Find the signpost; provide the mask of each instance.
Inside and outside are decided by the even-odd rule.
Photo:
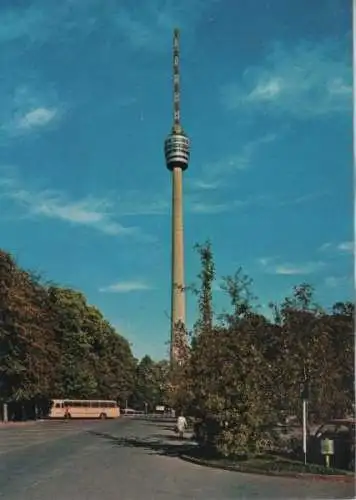
[[[8,406],[5,402],[3,405],[3,422],[6,423],[8,422]]]
[[[306,465],[307,461],[307,408],[309,396],[309,382],[306,378],[303,383],[301,394],[303,407],[303,444],[304,462]]]
[[[304,464],[308,463],[307,462],[307,400],[303,399],[303,446],[304,460]]]

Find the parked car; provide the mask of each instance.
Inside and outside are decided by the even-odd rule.
[[[336,468],[355,470],[355,419],[334,419],[326,422],[319,427],[317,429],[314,434],[310,435],[308,441],[308,451],[309,459],[316,463],[324,464],[324,458],[321,452],[321,441],[327,438],[334,442],[334,453],[329,463]]]

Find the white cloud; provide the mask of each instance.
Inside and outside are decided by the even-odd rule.
[[[218,189],[222,184],[222,181],[218,181],[218,180],[207,182],[209,181],[205,181],[202,179],[188,179],[188,186],[189,186],[193,189],[203,190],[210,191]]]
[[[117,213],[123,216],[158,216],[162,215],[166,216],[171,213],[171,188],[165,193],[161,193],[158,198],[156,194],[146,194],[139,191],[130,191],[121,196],[115,203]],[[184,194],[184,209],[186,213],[195,214],[215,214],[225,212],[235,208],[241,203],[233,200],[226,202],[213,201],[210,196],[203,196],[197,193],[190,193],[188,192]]]
[[[298,263],[282,262],[278,262],[278,258],[263,257],[257,260],[260,265],[264,270],[267,274],[286,275],[307,275],[312,274],[321,270],[325,266],[324,262],[320,261],[313,261]]]
[[[111,204],[106,201],[88,197],[82,200],[72,201],[66,199],[62,194],[51,191],[44,191],[35,193],[24,190],[12,192],[11,197],[25,207],[30,215],[35,215],[55,219],[59,219],[73,224],[90,226],[100,231],[109,235],[132,235],[137,233],[138,228],[132,227],[125,227],[114,220],[110,210]]]
[[[260,101],[267,101],[272,100],[278,96],[282,92],[284,84],[282,78],[272,78],[266,81],[258,83],[257,85],[247,97],[248,100],[255,101],[255,100]]]
[[[62,193],[51,190],[42,190],[24,189],[13,179],[9,178],[7,181],[1,184],[0,196],[10,200],[16,204],[16,206],[23,210],[27,217],[42,217],[60,220],[76,225],[87,226],[109,235],[118,236],[135,236],[145,239],[151,237],[143,235],[138,227],[127,227],[117,222],[114,212],[114,208],[111,201],[107,200],[94,198],[89,196],[85,198],[77,200],[70,200]]]
[[[208,196],[202,196],[200,192],[199,194],[193,192],[185,195],[185,209],[187,213],[206,215],[211,214],[216,214],[229,212],[237,210],[245,210],[251,207],[259,207],[262,209],[266,209],[276,207],[284,207],[304,204],[313,202],[325,193],[312,193],[295,197],[295,198],[278,199],[278,197],[272,194],[254,195],[242,199],[228,198],[229,199],[224,198],[225,201],[219,201],[217,195],[214,200],[211,194]]]
[[[325,265],[321,262],[308,262],[303,264],[292,264],[288,263],[277,265],[275,266],[274,271],[275,274],[286,275],[303,275],[312,274],[317,271]]]
[[[328,86],[327,86],[329,94],[331,95],[340,96],[344,96],[349,97],[352,91],[352,87],[351,84],[346,84],[344,80],[341,78],[334,78],[328,82]]]
[[[334,253],[342,253],[340,254],[354,253],[355,247],[355,245],[353,241],[341,241],[343,242],[335,243],[331,242],[327,242],[323,244],[319,247],[319,251],[323,252]]]
[[[289,204],[297,205],[315,201],[316,200],[327,196],[331,194],[326,191],[319,191],[321,192],[307,193],[303,194],[294,198],[289,198],[282,201],[281,202],[282,205],[291,205]]]
[[[346,40],[328,40],[314,44],[303,41],[293,47],[286,47],[280,44],[273,44],[265,60],[260,66],[246,68],[241,82],[228,84],[222,90],[222,97],[223,103],[227,109],[234,110],[242,107],[267,113],[289,114],[297,118],[307,118],[313,116],[321,116],[351,110],[352,99],[351,43]]]
[[[262,258],[258,258],[257,261],[261,266],[265,267],[271,264],[276,258],[268,257],[260,257]]]
[[[248,142],[242,146],[240,151],[235,154],[230,155],[217,161],[202,165],[200,177],[196,178],[191,181],[191,187],[203,190],[214,189],[222,185],[222,178],[226,179],[228,175],[233,174],[240,170],[244,170],[249,167],[250,167],[255,155],[257,154],[262,146],[273,142],[277,139],[277,135],[273,133],[269,133]]]
[[[131,235],[148,242],[154,241],[154,237],[143,233],[137,226],[124,226],[116,220],[121,217],[164,216],[170,215],[171,189],[157,198],[157,194],[144,193],[133,190],[123,193],[118,197],[111,193],[103,199],[90,196],[75,200],[71,200],[63,193],[48,189],[36,189],[24,187],[16,179],[12,177],[10,169],[2,168],[3,176],[0,182],[0,196],[11,200],[29,217],[43,217],[65,221],[75,225],[89,226],[108,235]],[[232,209],[243,203],[239,201],[223,202],[215,202],[200,196],[187,193],[184,200],[186,213],[205,215],[222,213]]]
[[[321,252],[327,251],[332,249],[333,245],[331,242],[327,242],[323,244],[319,247],[319,251],[323,251]]]
[[[4,134],[4,138],[16,138],[19,136],[41,130],[58,122],[62,119],[66,111],[66,105],[60,101],[55,88],[41,85],[38,81],[35,83],[35,78],[26,75],[24,78],[31,81],[31,85],[25,85],[17,86],[9,92],[5,89],[10,85],[12,88],[12,83],[3,81],[0,85],[0,129]]]
[[[146,283],[142,281],[121,281],[123,282],[118,282],[111,285],[99,288],[99,291],[105,293],[126,293],[138,291],[143,291],[150,290],[153,288]]]
[[[313,193],[301,195],[294,198],[279,199],[272,194],[254,195],[242,199],[230,198],[221,200],[219,194],[213,189],[213,185],[201,190],[188,182],[188,188],[184,195],[184,209],[186,214],[204,215],[224,213],[256,206],[263,208],[274,207],[282,207],[302,204],[312,202],[316,199],[326,193]],[[157,196],[157,194],[143,193],[139,191],[130,191],[124,194],[118,199],[115,200],[116,213],[122,216],[168,216],[171,212],[171,187],[167,191]]]
[[[337,245],[337,249],[342,252],[351,253],[355,252],[354,251],[354,242],[350,241],[346,241],[342,242]]]
[[[18,128],[29,129],[38,127],[42,127],[53,121],[57,115],[58,111],[54,108],[51,109],[43,107],[39,107],[26,113],[26,114],[19,119],[18,124]]]
[[[199,194],[193,192],[185,194],[185,211],[188,213],[205,215],[212,214],[216,214],[229,212],[237,210],[247,209],[250,207],[258,207],[265,209],[276,207],[283,207],[303,204],[312,202],[321,197],[324,193],[312,193],[295,197],[296,198],[280,199],[272,194],[254,195],[241,199],[230,198],[222,202],[216,196],[214,201],[212,196],[202,196],[200,192]],[[169,204],[166,211],[169,212]]]

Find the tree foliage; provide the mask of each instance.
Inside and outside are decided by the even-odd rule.
[[[154,411],[157,405],[166,405],[166,388],[169,371],[169,362],[165,360],[154,362],[150,357],[146,355],[141,360],[137,366],[136,370],[135,385],[132,395],[129,401],[130,406],[137,410],[150,412]]]
[[[354,305],[350,303],[337,303],[328,311],[315,304],[313,288],[305,282],[293,288],[291,296],[285,298],[281,304],[270,304],[273,320],[259,313],[252,290],[252,280],[239,269],[236,273],[223,279],[222,289],[226,292],[230,300],[231,310],[219,315],[213,315],[212,293],[215,276],[215,268],[211,243],[196,246],[200,259],[201,269],[199,275],[200,287],[197,291],[199,316],[193,332],[189,358],[176,376],[174,398],[176,407],[185,407],[186,411],[200,417],[202,424],[201,442],[224,455],[254,453],[264,448],[273,438],[271,430],[284,413],[301,417],[301,389],[304,383],[308,383],[310,387],[309,407],[311,420],[318,421],[351,413],[354,400],[354,338],[353,333]]]
[[[58,397],[116,399],[122,404],[133,393],[136,371],[136,363],[127,340],[120,336],[95,307],[88,305],[84,296],[80,293],[73,290],[42,284],[38,277],[19,268],[10,254],[0,251],[0,400],[10,402],[35,403],[39,405],[45,400]]]

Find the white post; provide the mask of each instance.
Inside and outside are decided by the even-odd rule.
[[[3,422],[6,423],[8,422],[8,406],[5,402],[3,405]]]
[[[304,460],[305,465],[307,461],[307,400],[303,399],[303,444]]]

